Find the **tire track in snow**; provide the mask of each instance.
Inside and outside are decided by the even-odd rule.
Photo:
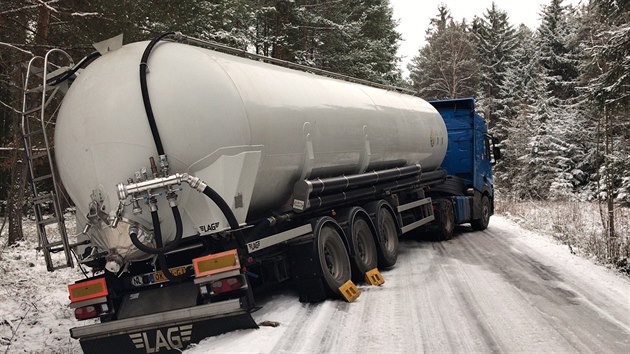
[[[297,297],[287,297],[270,301],[269,308],[279,313],[288,307],[291,315],[285,315],[281,328],[246,332],[247,341],[240,341],[241,335],[232,332],[217,343],[208,340],[209,351],[222,352],[237,351],[241,352],[304,353],[448,353],[489,352],[528,353],[539,352],[628,353],[630,346],[630,318],[622,318],[630,312],[630,303],[617,299],[623,294],[630,293],[630,285],[617,284],[609,289],[595,275],[611,281],[615,276],[590,264],[582,265],[582,269],[590,274],[591,283],[581,279],[580,274],[554,259],[556,246],[540,240],[532,242],[523,231],[503,220],[483,232],[463,232],[448,242],[434,243],[402,238],[398,264],[392,269],[382,272],[386,283],[380,287],[361,285],[362,294],[355,303],[349,304],[336,299],[317,304],[295,304]],[[266,342],[264,347],[256,344]]]
[[[576,343],[574,339],[563,330],[558,328],[549,318],[547,314],[539,309],[526,293],[533,293],[559,305],[566,304],[576,304],[571,300],[562,298],[558,299],[546,287],[541,285],[540,281],[554,281],[560,278],[553,270],[537,262],[525,254],[510,254],[514,244],[487,230],[471,234],[467,237],[462,237],[464,245],[470,250],[475,251],[471,254],[480,263],[499,273],[512,287],[515,293],[524,303],[521,308],[528,307],[532,309],[531,313],[537,313],[541,315],[536,318],[539,322],[538,326],[545,329],[550,339],[557,338],[559,340],[558,347],[570,348],[575,352],[592,352],[581,343]],[[548,351],[551,345],[546,343]],[[502,249],[498,249],[497,245],[501,245]]]
[[[302,308],[298,311],[293,319],[288,326],[288,330],[284,333],[282,338],[273,348],[270,352],[273,353],[284,352],[288,349],[292,349],[297,343],[296,338],[301,338],[301,337],[307,329],[305,325],[312,316],[318,304],[302,304]]]
[[[517,288],[523,298],[534,311],[538,312],[551,328],[562,336],[570,346],[581,352],[596,352],[603,348],[610,348],[614,352],[629,352],[628,328],[611,316],[604,310],[589,300],[587,295],[582,295],[579,288],[574,287],[566,281],[562,271],[549,266],[533,250],[529,250],[531,255],[520,251],[514,252],[515,244],[503,238],[491,229],[479,234],[485,245],[469,243],[470,247],[486,251],[489,247],[486,243],[501,244],[506,249],[500,253],[499,261],[491,264],[492,269],[500,271],[506,280]],[[509,267],[510,264],[518,265],[522,268],[515,272]],[[623,338],[627,337],[624,344],[617,339]],[[592,333],[602,332],[596,336]]]
[[[444,264],[440,264],[440,270],[444,278],[447,279],[449,286],[457,298],[461,308],[464,312],[469,325],[477,330],[484,342],[486,349],[493,353],[503,352],[503,345],[497,337],[489,321],[480,309],[480,306],[476,300],[468,280],[465,277],[466,273],[459,264],[452,260],[447,260]],[[448,244],[442,243],[436,245],[436,248],[448,257],[449,253],[448,248],[456,245],[452,242]],[[449,265],[448,270],[445,265]]]

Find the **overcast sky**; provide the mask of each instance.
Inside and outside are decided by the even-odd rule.
[[[397,30],[403,35],[398,54],[403,57],[401,66],[404,77],[408,76],[407,65],[413,56],[417,55],[419,48],[423,45],[425,32],[431,18],[437,15],[438,4],[443,3],[449,8],[454,19],[459,20],[465,18],[470,22],[475,15],[482,16],[486,9],[491,6],[492,0],[390,0],[394,12],[394,16],[399,22]],[[510,22],[515,25],[522,23],[533,29],[538,26],[541,5],[546,4],[550,0],[495,0],[498,8],[507,12]],[[565,0],[564,4],[578,4],[581,0]]]

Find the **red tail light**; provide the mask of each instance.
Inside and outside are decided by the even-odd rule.
[[[240,289],[242,287],[242,283],[239,277],[231,277],[212,282],[212,289],[215,294],[220,294]]]
[[[77,308],[75,310],[75,318],[78,320],[84,320],[97,317],[98,313],[97,307],[95,306],[87,306],[83,307]]]
[[[107,303],[102,303],[100,304],[88,305],[76,308],[75,311],[75,318],[78,320],[84,320],[93,318],[104,315],[109,313],[109,307]]]

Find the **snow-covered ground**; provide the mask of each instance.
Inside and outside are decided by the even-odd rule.
[[[402,240],[400,257],[395,269],[384,271],[385,285],[378,287],[361,285],[362,294],[356,302],[328,301],[318,304],[301,304],[290,288],[261,299],[262,309],[253,314],[256,321],[277,321],[280,326],[238,331],[206,339],[186,353],[254,352],[259,353],[327,352],[407,353],[412,352],[591,352],[628,353],[630,349],[630,282],[627,277],[570,253],[566,247],[550,237],[527,231],[507,219],[495,216],[486,232],[474,232],[464,227],[453,240],[437,243],[408,239]],[[78,344],[68,336],[68,329],[76,323],[67,305],[66,284],[82,276],[77,269],[47,273],[41,255],[36,258],[35,241],[27,241],[16,247],[2,250],[0,265],[0,352],[80,352]]]
[[[257,330],[242,330],[206,339],[187,353],[250,352],[254,353],[335,352],[403,353],[526,352],[587,352],[628,353],[630,349],[630,283],[626,277],[570,253],[566,247],[547,237],[524,230],[504,217],[493,217],[490,228],[484,232],[472,232],[466,228],[453,240],[441,243],[403,240],[399,261],[394,269],[383,272],[386,283],[380,287],[361,286],[362,294],[356,303],[329,301],[317,305],[299,304],[295,295],[278,295],[268,300],[254,317],[258,322],[266,320],[281,322],[277,328],[263,327]]]
[[[3,234],[0,239],[2,246],[0,250],[0,352],[16,353],[25,352],[42,353],[46,352],[63,353],[81,352],[78,342],[70,338],[68,330],[76,324],[73,310],[68,307],[69,301],[67,285],[75,280],[84,278],[78,268],[66,268],[51,272],[47,271],[42,252],[37,251],[37,235],[34,222],[30,220],[24,220],[25,240],[11,247],[4,247],[7,235]],[[68,214],[69,226],[73,230],[74,217]],[[59,253],[54,259],[61,261],[63,256]]]
[[[608,221],[606,206],[593,202],[557,201],[520,201],[499,199],[496,206],[499,213],[527,229],[548,235],[566,245],[570,251],[587,258],[592,258],[597,262],[615,268],[630,275],[630,207],[615,207],[615,221],[616,247],[611,247],[610,239],[606,233],[603,224]]]

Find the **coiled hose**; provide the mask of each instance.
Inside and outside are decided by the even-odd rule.
[[[132,242],[137,248],[146,253],[156,255],[164,254],[173,250],[178,246],[181,241],[183,233],[183,229],[181,217],[177,206],[173,206],[172,211],[176,226],[176,231],[175,238],[172,243],[167,246],[163,247],[163,243],[158,213],[157,211],[152,211],[151,213],[155,239],[157,248],[153,248],[142,243],[138,238],[137,233],[133,232],[130,233],[130,237]]]

